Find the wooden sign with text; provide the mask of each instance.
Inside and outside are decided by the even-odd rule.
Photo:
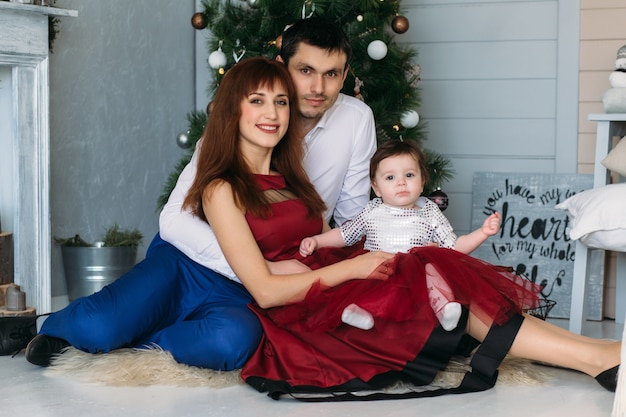
[[[543,295],[547,298],[558,302],[549,315],[554,318],[569,318],[571,292],[576,242],[569,238],[570,221],[566,211],[555,209],[555,205],[575,194],[593,187],[593,175],[577,174],[541,174],[495,173],[475,173],[473,180],[472,215],[472,230],[480,228],[485,218],[496,210],[502,214],[502,224],[499,234],[491,237],[471,255],[497,265],[510,266],[533,281],[544,286]],[[589,279],[588,319],[602,320],[603,257],[592,251],[592,275]]]

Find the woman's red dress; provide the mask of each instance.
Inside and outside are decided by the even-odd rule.
[[[247,383],[277,399],[284,394],[311,399],[378,399],[390,396],[411,397],[483,390],[492,387],[497,377],[497,367],[508,351],[523,318],[520,314],[524,309],[538,307],[540,288],[529,281],[484,262],[453,250],[433,247],[419,247],[406,254],[397,254],[392,262],[393,272],[387,280],[351,280],[337,287],[323,288],[318,283],[312,287],[303,301],[266,310],[251,304],[264,329],[264,336],[256,352],[242,370],[241,376]],[[297,252],[303,237],[321,233],[321,219],[309,217],[306,208],[299,199],[289,199],[272,204],[272,214],[266,218],[246,217],[263,254],[270,261],[298,259],[314,269],[363,253],[362,247],[320,249],[312,256],[303,259]],[[491,326],[489,334],[474,354],[471,364],[472,371],[467,373],[459,387],[443,389],[430,388],[399,394],[385,394],[383,388],[399,380],[418,386],[429,386],[439,371],[444,369],[452,357],[479,345],[464,332],[469,309],[481,320]],[[455,300],[465,308],[457,329],[448,332],[442,329],[429,303],[425,280],[424,265],[433,264],[452,289]],[[341,323],[341,312],[352,302],[372,313],[376,323],[371,330],[363,330]],[[280,176],[256,176],[264,191],[285,189],[284,179]]]

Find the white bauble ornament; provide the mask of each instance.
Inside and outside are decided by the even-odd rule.
[[[417,126],[420,118],[418,113],[415,111],[410,111],[404,112],[401,117],[401,123],[403,127],[408,128],[413,128]]]
[[[227,61],[226,60],[226,56],[222,50],[220,46],[218,49],[210,54],[208,58],[208,63],[210,67],[214,69],[218,69],[225,66]]]
[[[374,60],[379,60],[383,59],[386,55],[388,50],[387,45],[383,41],[379,40],[375,40],[370,43],[367,48],[367,52],[370,57]]]
[[[258,0],[247,0],[248,4],[253,7],[255,6]]]

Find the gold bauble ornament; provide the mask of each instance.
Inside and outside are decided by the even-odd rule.
[[[283,37],[281,33],[275,40],[275,44],[277,49],[280,51],[282,47],[282,41]]]
[[[207,26],[207,22],[204,14],[199,12],[192,14],[191,23],[192,25],[195,29],[200,30],[205,29]]]
[[[409,28],[409,21],[405,16],[397,15],[392,19],[391,26],[394,32],[400,34],[405,33]]]

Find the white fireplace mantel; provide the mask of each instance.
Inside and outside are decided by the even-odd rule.
[[[14,263],[14,280],[26,292],[28,305],[35,306],[39,313],[51,312],[51,239],[50,216],[50,153],[49,108],[48,45],[48,16],[78,16],[76,11],[56,8],[0,1],[0,66],[11,66],[11,93],[12,111],[11,126],[13,177],[12,181],[15,212],[13,213]]]

